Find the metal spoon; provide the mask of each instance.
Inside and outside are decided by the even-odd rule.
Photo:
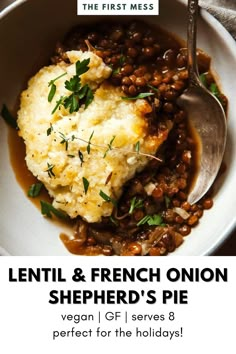
[[[194,185],[188,197],[189,204],[195,204],[209,190],[215,179],[219,170],[223,157],[225,147],[227,131],[226,122],[226,117],[223,109],[218,99],[207,90],[200,80],[198,70],[196,49],[198,6],[198,0],[188,0],[188,64],[189,86],[179,98],[178,103],[187,113],[191,124],[199,137],[200,147],[198,176]]]

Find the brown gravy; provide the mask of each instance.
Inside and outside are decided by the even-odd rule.
[[[26,153],[25,145],[22,139],[18,135],[17,131],[9,127],[8,132],[8,141],[10,157],[11,164],[13,168],[15,175],[17,181],[24,191],[26,196],[30,186],[38,182],[37,178],[33,176],[33,174],[28,170],[25,159]],[[30,198],[33,204],[39,208],[40,208],[40,200],[44,200],[51,203],[51,199],[48,194],[48,193],[44,187],[40,194],[40,198],[38,197],[34,198]]]

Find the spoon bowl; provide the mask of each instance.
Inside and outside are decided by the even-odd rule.
[[[226,141],[226,119],[224,111],[221,105],[215,97],[206,89],[200,86],[191,86],[179,97],[178,104],[183,107],[188,114],[190,124],[193,128],[197,136],[199,144],[199,154],[198,175],[193,187],[188,197],[189,204],[194,204],[205,195],[213,183],[218,173],[223,157]]]
[[[187,113],[189,118],[190,124],[198,136],[199,146],[199,160],[196,180],[189,194],[188,199],[189,203],[193,204],[203,197],[212,185],[216,177],[222,162],[225,149],[227,132],[226,116],[222,106],[218,99],[209,91],[205,87],[200,80],[198,71],[196,42],[197,34],[198,0],[188,0],[188,63],[189,85],[182,95],[178,99],[178,103]]]

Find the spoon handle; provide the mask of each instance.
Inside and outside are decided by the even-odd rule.
[[[197,48],[196,44],[197,40],[197,23],[199,7],[198,4],[198,0],[188,0],[188,36],[187,40],[188,54],[188,66],[189,82],[189,86],[199,86],[200,81],[199,78],[197,59]]]

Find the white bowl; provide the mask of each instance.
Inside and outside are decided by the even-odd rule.
[[[33,1],[17,1],[0,13],[0,75],[1,79],[0,92],[0,108],[4,102],[8,107],[14,107],[18,96],[29,77],[48,61],[57,40],[63,37],[74,24],[92,22],[99,20],[94,16],[76,16],[76,0],[60,1],[60,7],[57,0],[35,0]],[[234,75],[236,64],[236,46],[234,41],[225,29],[210,15],[205,11],[201,11],[199,25],[198,46],[211,55],[212,59],[212,68],[217,73],[221,87],[229,100],[228,122],[229,130],[225,159],[227,169],[217,184],[214,207],[205,213],[199,224],[192,232],[190,236],[185,238],[185,242],[175,251],[173,255],[210,255],[225,240],[236,225],[236,215],[235,211],[236,199],[236,190],[235,186],[236,176],[236,121],[235,115],[236,109],[236,102],[235,98],[236,86]],[[1,143],[0,158],[0,191],[1,201],[0,224],[0,242],[1,248],[11,255],[69,255],[59,238],[61,227],[45,219],[26,196],[16,180],[9,158],[7,138],[7,128],[1,119],[0,124],[0,139]],[[177,1],[169,0],[160,0],[160,17],[143,17],[142,20],[151,21],[176,34],[183,38],[186,38],[186,7]],[[128,20],[130,16],[123,16],[123,20]]]

